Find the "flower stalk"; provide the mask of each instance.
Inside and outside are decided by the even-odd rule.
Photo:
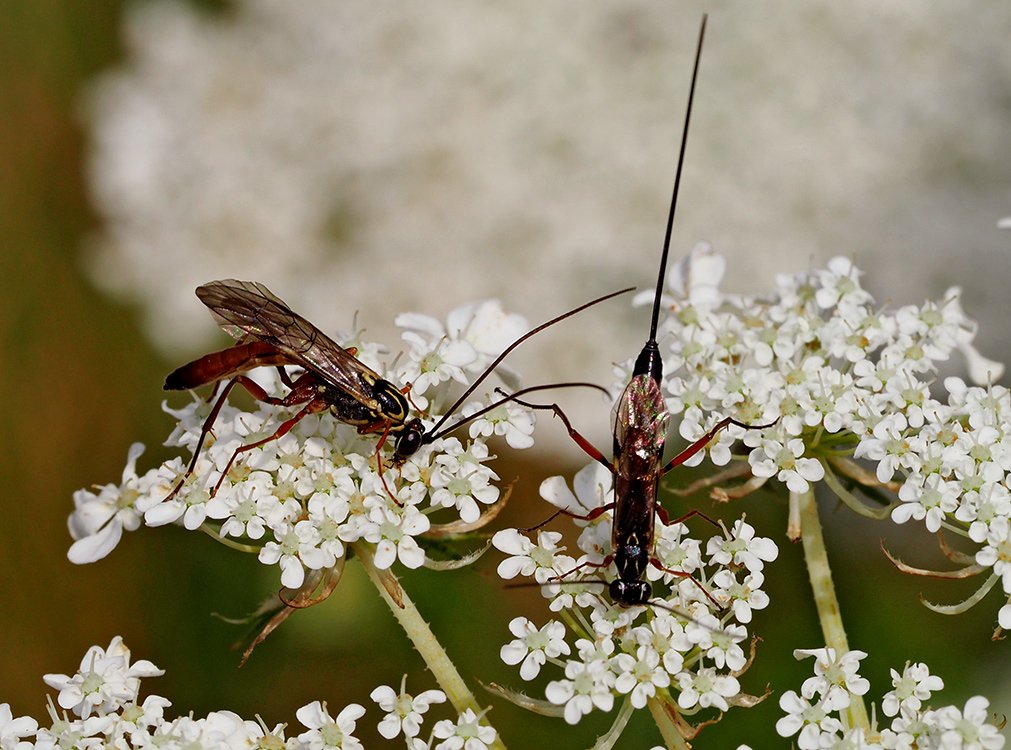
[[[654,719],[668,750],[690,750],[690,746],[672,720],[664,701],[657,697],[653,697],[647,701],[647,705]]]
[[[850,651],[835,590],[813,488],[804,492],[790,492],[791,517],[799,517],[802,544],[817,611],[826,646],[841,655]],[[865,705],[861,697],[854,695],[847,711],[852,728],[861,728],[866,732],[870,732],[870,723]]]
[[[432,673],[441,689],[445,692],[454,709],[460,714],[469,709],[480,716],[482,709],[453,663],[406,592],[401,587],[399,603],[392,598],[387,588],[390,583],[400,585],[390,570],[379,571],[374,565],[371,550],[360,541],[352,545],[356,557],[360,562],[381,596]],[[501,738],[497,737],[488,747],[492,750],[506,750]],[[486,717],[482,715],[480,723],[491,726]]]

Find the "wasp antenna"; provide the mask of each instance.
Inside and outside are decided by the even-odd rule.
[[[597,298],[570,310],[535,327],[512,342],[485,370],[456,401],[425,436],[423,443],[427,444],[435,440],[435,435],[452,415],[509,354],[522,343],[537,333],[588,308],[617,296],[634,291],[635,287],[629,287]]]
[[[428,435],[426,442],[431,442],[453,432],[460,427],[480,417],[505,403],[512,401],[517,401],[516,397],[526,393],[544,390],[583,387],[597,390],[607,395],[611,394],[607,389],[597,384],[588,382],[564,382],[528,387],[511,394],[506,394],[496,387],[495,392],[504,395],[504,397],[486,406],[449,426],[437,433],[433,431]]]
[[[672,230],[685,154],[688,130],[693,103],[697,75],[699,67],[707,20],[707,14],[703,14],[697,45],[680,148],[675,177],[672,197],[666,229],[652,315],[649,341],[655,341],[657,332],[662,291],[667,267]]]
[[[584,585],[588,584],[595,585],[608,586],[609,582],[605,579],[589,578],[590,579],[566,580],[550,580],[542,583],[535,581],[516,582],[504,584],[504,588],[528,588],[550,586],[555,585],[559,586],[572,585]]]

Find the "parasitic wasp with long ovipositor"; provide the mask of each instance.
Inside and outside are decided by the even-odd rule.
[[[670,206],[653,304],[649,336],[634,362],[631,379],[617,401],[613,439],[613,458],[609,459],[573,427],[568,417],[557,404],[530,403],[518,397],[552,386],[533,386],[510,394],[517,402],[534,409],[550,410],[561,419],[571,437],[588,456],[608,469],[614,477],[614,499],[583,516],[561,508],[558,512],[581,520],[593,520],[613,510],[611,550],[600,563],[587,562],[578,567],[608,568],[613,561],[618,576],[608,584],[610,597],[618,605],[628,607],[650,603],[653,594],[651,584],[645,580],[646,568],[650,565],[674,576],[693,581],[714,604],[720,606],[697,580],[689,573],[664,567],[654,552],[655,520],[658,516],[665,525],[671,523],[658,498],[659,483],[662,477],[697,454],[726,426],[735,425],[747,429],[762,429],[772,425],[749,425],[726,416],[698,439],[665,463],[663,457],[670,416],[662,391],[663,367],[657,337],[662,291],[665,278],[689,125],[707,18],[703,16],[699,34]],[[696,509],[672,521],[677,524],[694,516],[709,518]]]
[[[305,416],[329,411],[336,419],[356,427],[360,434],[380,434],[376,452],[377,459],[389,435],[396,436],[392,465],[397,468],[420,449],[485,414],[510,399],[506,397],[446,426],[447,421],[475,390],[516,347],[540,331],[601,302],[633,290],[629,287],[597,298],[557,316],[526,332],[506,347],[429,430],[418,416],[411,417],[407,396],[410,386],[399,389],[358,359],[354,348],[343,348],[260,283],[230,279],[210,282],[195,289],[197,296],[207,306],[220,326],[238,341],[234,346],[204,355],[167,375],[164,386],[168,390],[186,390],[227,380],[205,419],[191,462],[167,498],[175,496],[194,471],[203,444],[232,388],[240,384],[254,399],[271,405],[301,408],[266,437],[235,448],[211,493],[215,495],[239,455],[285,436]],[[274,366],[288,391],[283,397],[273,396],[244,373],[263,366]],[[297,366],[303,370],[293,380],[284,367]],[[556,387],[599,387],[588,383],[565,383]]]

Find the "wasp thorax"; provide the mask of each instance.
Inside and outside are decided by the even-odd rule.
[[[402,422],[406,419],[408,412],[408,403],[403,393],[391,383],[383,379],[379,379],[375,383],[372,390],[372,396],[378,402],[381,415],[393,422]]]
[[[641,578],[648,563],[648,549],[633,538],[629,542],[617,545],[614,556],[614,562],[618,571],[618,578],[629,581]]]

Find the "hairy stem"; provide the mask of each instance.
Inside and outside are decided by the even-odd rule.
[[[833,582],[813,488],[805,493],[790,493],[791,510],[795,507],[801,526],[801,539],[815,602],[826,646],[834,650],[838,657],[850,650],[841,617],[840,609]],[[870,732],[870,722],[862,697],[852,696],[848,714],[851,727],[862,727],[866,732]]]
[[[690,746],[680,732],[668,712],[663,700],[655,696],[647,700],[647,705],[655,721],[668,750],[689,750]]]
[[[356,557],[365,569],[369,577],[434,676],[440,687],[446,694],[457,713],[470,709],[480,716],[482,709],[445,651],[407,594],[399,586],[399,582],[390,570],[377,570],[373,563],[372,550],[359,541],[352,545]],[[490,746],[496,750],[505,750],[505,746],[497,736]],[[398,589],[399,603],[392,598],[389,590],[391,586]],[[481,717],[481,724],[491,726],[486,717]]]

